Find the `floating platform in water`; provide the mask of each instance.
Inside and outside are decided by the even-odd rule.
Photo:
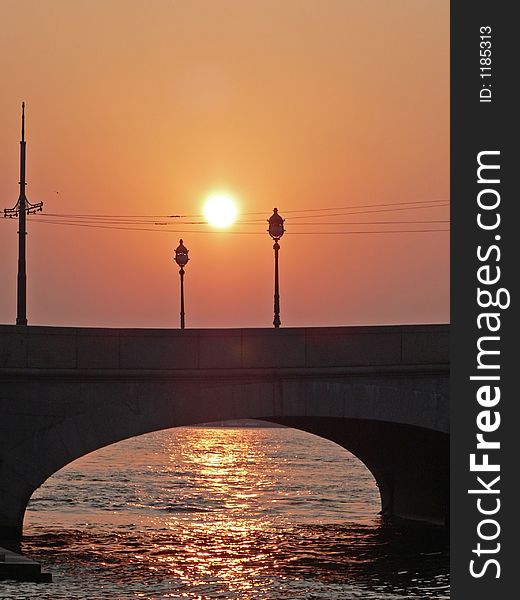
[[[10,580],[48,583],[52,582],[52,575],[49,573],[42,573],[40,564],[24,556],[7,549],[0,547],[0,580]]]

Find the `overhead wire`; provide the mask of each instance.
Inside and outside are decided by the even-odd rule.
[[[177,220],[173,222],[163,221],[157,221],[150,217],[146,219],[119,216],[99,215],[92,216],[86,215],[63,214],[53,213],[42,213],[42,216],[47,216],[59,219],[71,219],[85,221],[105,223],[130,224],[152,224],[157,226],[172,225],[206,225],[207,221],[185,221]],[[302,219],[326,217],[339,216],[347,216],[359,214],[369,214],[387,212],[399,212],[405,210],[410,210],[430,208],[437,208],[447,206],[448,202],[443,204],[402,207],[383,209],[355,211],[328,214],[326,215],[295,215],[291,217],[291,222],[296,219]],[[237,220],[235,223],[239,225],[254,225],[260,223],[264,223],[266,219],[259,219],[255,220]],[[313,223],[308,220],[301,224],[326,224],[323,222],[319,222]]]
[[[359,221],[352,220],[344,221],[320,221],[321,218],[344,217],[376,213],[440,208],[450,205],[446,199],[427,200],[363,204],[335,207],[321,207],[310,209],[291,209],[283,212],[291,215],[290,226],[302,226],[325,227],[327,230],[301,231],[286,231],[290,235],[338,235],[448,232],[449,228],[431,228],[398,229],[330,230],[330,226],[348,226],[353,227],[370,225],[375,226],[429,225],[448,224],[450,219],[429,219],[373,221],[369,220]],[[134,215],[87,213],[44,213],[36,218],[29,218],[30,221],[48,224],[104,229],[135,231],[146,231],[174,233],[200,233],[207,234],[220,233],[244,235],[265,235],[264,231],[239,231],[230,229],[224,230],[197,230],[190,227],[207,226],[207,221],[199,220],[203,215]],[[266,219],[253,219],[238,219],[235,225],[248,227],[266,223]],[[244,212],[243,217],[261,215],[265,217],[266,212]],[[175,228],[182,225],[183,229],[169,229],[172,224]],[[303,221],[295,222],[296,218]]]
[[[338,211],[345,211],[348,213],[354,209],[365,208],[396,207],[406,206],[411,209],[418,208],[433,208],[448,205],[449,201],[445,199],[436,199],[433,200],[394,202],[333,207],[321,207],[310,209],[295,209],[283,210],[284,214]],[[172,218],[179,219],[188,219],[203,218],[203,214],[193,214],[189,215],[179,214],[167,215],[163,214],[147,215],[110,214],[88,213],[45,213],[46,215],[60,218],[65,217],[101,219],[168,219]],[[248,212],[240,213],[244,216],[266,215],[266,211],[259,211],[255,212]],[[318,215],[302,216],[300,218],[318,217]],[[406,210],[406,208],[400,208],[392,210]],[[335,216],[330,214],[322,216]]]
[[[90,228],[132,231],[145,231],[169,233],[211,234],[265,235],[265,233],[260,231],[213,230],[196,230],[176,229],[161,229],[145,227],[125,227],[114,225],[108,225],[81,223],[68,221],[57,221],[41,219],[28,219],[35,223],[50,224]],[[359,233],[369,234],[412,233],[449,232],[448,228],[431,228],[427,229],[411,229],[389,230],[372,230],[334,231],[311,231],[305,232],[301,231],[293,232],[286,232],[285,235],[336,235],[361,234]]]

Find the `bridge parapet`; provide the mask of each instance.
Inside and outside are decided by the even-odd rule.
[[[0,325],[0,370],[23,369],[135,370],[250,369],[317,369],[398,366],[421,369],[428,365],[447,368],[449,361],[449,325],[419,325],[262,329],[192,329],[186,330],[74,328]]]

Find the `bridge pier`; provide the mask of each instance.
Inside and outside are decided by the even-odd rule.
[[[449,518],[449,435],[442,433],[407,425],[376,421],[319,417],[276,418],[276,422],[300,429],[330,440],[350,451],[364,463],[374,476],[380,492],[381,500],[381,514],[406,519],[426,522],[438,525],[447,525]]]
[[[12,474],[6,478],[1,464],[0,466],[0,546],[5,546],[13,550],[19,550],[19,543],[22,537],[23,523],[26,508],[32,494],[36,488],[28,485],[24,485],[18,478],[13,479]]]

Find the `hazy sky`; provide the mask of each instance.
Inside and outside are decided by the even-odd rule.
[[[449,224],[363,224],[375,221],[448,220],[448,207],[349,215],[301,217],[309,209],[449,199],[449,2],[445,0],[13,0],[0,0],[0,208],[13,207],[18,197],[20,120],[20,100],[26,101],[27,195],[30,202],[44,201],[46,214],[199,215],[206,194],[222,188],[237,196],[243,219],[267,219],[276,205],[287,222],[280,253],[282,326],[441,322],[449,320],[449,234],[444,232],[392,234],[317,234],[326,231],[447,228]],[[179,326],[179,275],[171,254],[182,236],[192,258],[186,269],[186,320],[190,327],[272,326],[273,252],[265,221],[250,225],[237,223],[225,233],[216,233],[208,226],[168,226],[177,232],[127,231],[50,224],[40,214],[28,223],[28,318],[30,324],[157,327]],[[16,314],[16,222],[0,220],[0,323],[14,322]],[[335,226],[316,225],[320,221],[342,223]]]

